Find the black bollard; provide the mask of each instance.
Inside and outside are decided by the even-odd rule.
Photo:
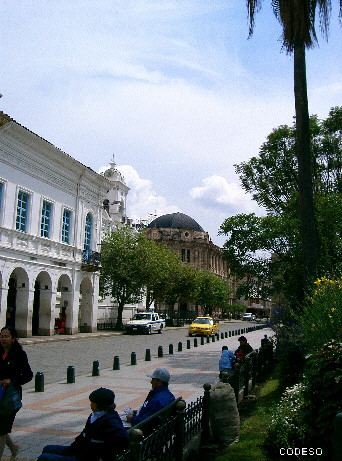
[[[75,383],[75,367],[73,366],[68,366],[67,371],[67,383]]]
[[[41,372],[37,372],[35,376],[35,392],[44,392],[44,374]]]
[[[198,342],[197,338],[194,338],[194,347],[198,347]]]
[[[131,354],[131,365],[137,365],[136,354],[137,353],[133,352]]]
[[[92,376],[100,376],[99,365],[99,361],[93,361],[92,374]]]
[[[201,345],[204,345],[204,338],[205,337],[201,336]]]
[[[221,339],[224,339],[224,334],[225,333],[221,332]]]
[[[228,332],[227,331],[224,333],[224,337],[227,338],[228,338]]]
[[[210,337],[211,336],[207,335],[206,340],[207,343],[211,342],[210,341]]]
[[[190,349],[191,347],[190,340],[187,340],[187,349]]]
[[[114,356],[113,366],[113,370],[120,370],[119,356]]]
[[[181,352],[182,350],[182,342],[179,342],[178,345],[178,352]]]
[[[170,344],[169,347],[169,355],[172,355],[173,353],[173,344]]]
[[[158,346],[158,357],[161,358],[163,357],[163,348],[162,346]]]
[[[215,335],[217,340],[219,341],[220,340],[220,336],[218,332],[216,335]]]
[[[232,332],[230,331],[228,333],[230,338],[232,336]]]
[[[145,357],[145,361],[151,361],[151,353],[150,349],[146,349]]]
[[[213,335],[211,336],[212,342],[215,342],[215,335]]]

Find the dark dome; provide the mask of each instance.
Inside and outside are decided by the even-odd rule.
[[[175,229],[184,228],[204,232],[203,228],[192,218],[182,213],[176,212],[178,213],[167,214],[159,217],[152,221],[147,227],[150,228],[171,228]]]

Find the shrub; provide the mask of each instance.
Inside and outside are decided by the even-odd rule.
[[[306,351],[310,353],[316,352],[321,349],[323,345],[333,340],[337,342],[342,342],[342,279],[334,280],[323,277],[315,282],[316,287],[311,300],[304,306],[299,322],[302,331],[303,339]]]
[[[305,421],[309,424],[313,422],[310,433],[310,446],[315,447],[319,447],[323,449],[325,459],[331,459],[331,455],[333,424],[334,419],[337,413],[342,411],[342,345],[332,341],[324,346],[318,353],[310,356],[305,369],[305,376],[304,380],[305,386],[303,395],[307,405],[307,410],[305,416]]]
[[[280,448],[287,448],[305,446],[305,441],[308,437],[309,427],[304,424],[304,416],[307,408],[304,396],[305,385],[301,383],[288,388],[283,395],[273,414],[267,437],[265,441],[265,445],[273,459],[278,457]]]

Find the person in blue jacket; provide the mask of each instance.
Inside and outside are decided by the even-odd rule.
[[[100,461],[112,461],[114,456],[128,447],[128,434],[118,414],[114,409],[115,407],[114,401],[115,395],[110,389],[100,388],[89,394],[90,406],[92,411],[81,434],[77,436],[73,443],[69,446],[52,445],[48,445],[43,448],[42,454],[38,457],[38,461]]]
[[[175,400],[175,398],[168,388],[168,386],[170,379],[170,374],[166,368],[156,368],[152,375],[146,375],[151,378],[152,390],[148,394],[142,406],[139,411],[134,411],[132,415],[127,415],[127,421],[131,423],[132,426],[134,426],[168,405]]]
[[[219,369],[220,373],[219,377],[221,380],[222,376],[222,372],[228,372],[232,369],[233,369],[234,362],[236,358],[235,354],[231,351],[229,351],[227,346],[222,346],[222,350],[221,357],[219,361]]]

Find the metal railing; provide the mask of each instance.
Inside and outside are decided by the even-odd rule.
[[[184,401],[179,401],[176,406],[176,414],[158,427],[151,434],[144,438],[143,432],[139,429],[132,428],[129,432],[129,449],[115,458],[115,461],[183,461],[186,445],[190,443],[194,437],[199,436],[202,443],[210,441],[210,424],[209,413],[211,384],[203,384],[204,394],[195,401],[186,406]],[[237,404],[239,402],[242,390],[244,397],[248,395],[250,386],[254,386],[255,382],[262,379],[267,371],[271,368],[273,360],[273,346],[261,348],[246,355],[245,362],[236,366],[230,373],[222,372],[223,382],[227,382],[234,388]]]

